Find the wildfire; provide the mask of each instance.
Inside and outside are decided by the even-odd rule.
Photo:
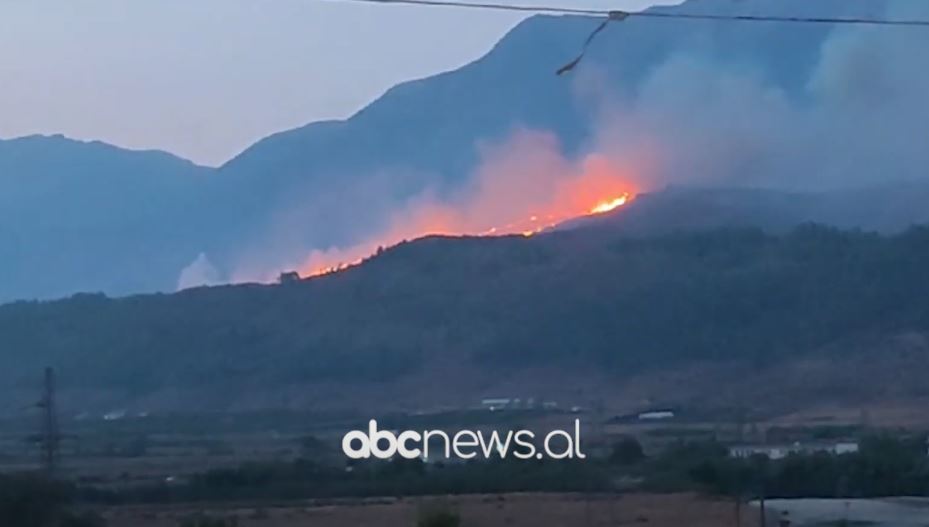
[[[492,227],[475,234],[481,236],[503,236],[515,234],[520,234],[525,237],[529,237],[552,228],[565,221],[585,216],[591,216],[610,212],[630,202],[634,198],[630,193],[625,192],[618,196],[600,201],[588,209],[580,211],[574,214],[567,213],[561,214],[532,215],[522,222],[513,222],[500,227]],[[348,261],[340,261],[334,264],[315,267],[305,273],[305,277],[313,277],[336,273],[359,264],[366,258],[375,254],[375,250],[368,249],[363,256],[356,257]],[[409,239],[436,234],[476,235],[472,233],[464,231],[454,233],[425,230],[417,235],[410,236],[403,239]],[[393,245],[400,242],[394,240]],[[382,243],[379,247],[385,247]]]
[[[400,208],[382,231],[355,246],[313,251],[300,269],[301,276],[310,277],[335,273],[357,264],[381,250],[405,241],[432,235],[465,236],[496,236],[519,235],[531,237],[575,218],[607,213],[625,205],[634,199],[638,171],[630,166],[617,165],[604,156],[590,155],[577,164],[564,160],[545,136],[521,136],[497,152],[491,152],[485,168],[478,172],[473,186],[458,200],[439,201],[428,197],[415,198]]]
[[[626,204],[629,199],[628,193],[627,193],[607,201],[602,201],[590,209],[590,214],[595,214],[606,213]]]

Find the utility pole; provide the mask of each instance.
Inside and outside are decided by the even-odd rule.
[[[54,369],[46,366],[44,374],[43,396],[37,406],[43,410],[42,431],[40,439],[42,466],[48,477],[54,477],[58,468],[60,437],[57,418]]]
[[[758,471],[759,507],[759,523],[760,527],[767,527],[767,515],[766,504],[767,486],[768,458],[759,458],[755,469]]]
[[[760,519],[759,517],[761,527],[766,527],[767,523],[767,515],[765,503],[765,499],[766,499],[764,486],[762,486],[762,490],[760,494],[760,498],[759,500],[760,504],[759,511]]]

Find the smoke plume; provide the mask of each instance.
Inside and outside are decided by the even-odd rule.
[[[595,56],[586,61],[573,78],[576,96],[595,109],[594,129],[579,152],[565,155],[554,132],[521,128],[500,145],[481,147],[481,163],[466,185],[450,195],[426,184],[413,198],[398,201],[365,187],[349,192],[338,203],[353,203],[356,210],[377,209],[365,224],[341,215],[348,223],[365,225],[359,243],[328,242],[301,247],[303,256],[278,261],[307,275],[354,262],[375,252],[378,247],[430,234],[496,234],[525,233],[588,211],[598,200],[675,185],[762,187],[798,190],[847,188],[886,184],[898,181],[926,181],[929,176],[929,32],[923,28],[847,26],[834,29],[812,57],[777,56],[783,43],[772,37],[767,60],[810,61],[812,65],[796,89],[776,79],[761,58],[751,65],[722,59],[714,46],[684,45],[701,39],[683,39],[642,75],[621,86],[602,81]],[[899,0],[877,15],[893,18],[929,18],[929,3]],[[324,207],[326,196],[319,196],[309,208]],[[374,179],[388,186],[396,182],[389,177]],[[618,23],[609,32],[624,31]],[[713,26],[704,26],[707,35],[712,35]],[[609,33],[598,44],[609,42]]]

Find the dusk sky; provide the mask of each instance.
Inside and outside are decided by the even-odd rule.
[[[329,0],[51,0],[42,2],[0,2],[0,138],[59,133],[78,139],[97,139],[133,149],[163,149],[203,164],[218,166],[261,137],[318,120],[347,117],[396,83],[458,67],[482,55],[525,14],[427,7],[365,5]],[[673,0],[573,0],[553,3],[578,7],[640,9],[653,3],[679,3]]]

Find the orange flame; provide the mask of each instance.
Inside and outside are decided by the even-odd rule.
[[[488,168],[478,174],[474,196],[466,202],[453,205],[428,201],[411,203],[405,211],[395,217],[385,232],[353,247],[312,252],[300,270],[301,276],[310,277],[334,273],[356,265],[385,247],[389,247],[404,241],[431,235],[503,236],[516,234],[530,237],[571,219],[610,212],[630,202],[635,197],[634,174],[615,165],[602,156],[589,156],[579,167],[570,165],[557,154],[546,155],[550,150],[534,148],[530,156],[519,157],[521,144],[503,151],[499,159],[493,159]],[[538,137],[528,138],[538,143]]]
[[[626,204],[629,199],[629,195],[627,193],[607,201],[602,201],[589,210],[591,214],[598,214],[608,212]]]
[[[566,214],[560,215],[550,214],[546,216],[547,220],[540,223],[539,216],[531,216],[526,221],[507,224],[503,228],[493,227],[476,234],[480,236],[504,236],[518,233],[525,237],[529,237],[554,227],[567,220],[585,216],[590,216],[610,212],[626,204],[634,198],[628,192],[617,197],[601,201],[586,211],[580,211],[574,214]],[[326,265],[312,268],[304,273],[304,277],[314,277],[338,272],[359,264],[366,258],[374,255],[375,251],[367,250],[364,255],[349,261],[340,261],[331,265]],[[442,232],[425,230],[417,236],[404,239],[413,239],[435,234],[462,235],[475,235],[467,231],[451,232]],[[403,240],[398,240],[391,243],[376,244],[380,248],[395,245]],[[532,227],[519,232],[517,225],[529,225]],[[340,251],[333,251],[337,254]]]

